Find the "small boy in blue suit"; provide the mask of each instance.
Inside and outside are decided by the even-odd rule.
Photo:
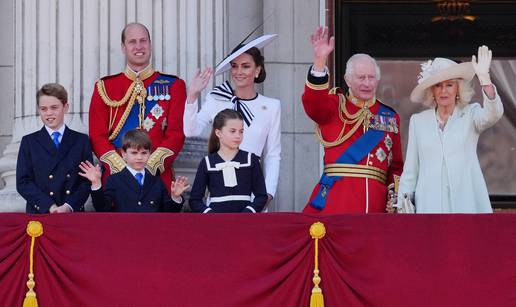
[[[26,208],[26,213],[60,213],[76,211],[84,211],[84,205],[90,193],[90,185],[89,181],[79,176],[79,164],[83,161],[92,161],[92,151],[88,136],[68,128],[64,123],[64,116],[69,107],[67,93],[63,86],[53,83],[43,85],[36,95],[38,112],[44,125],[41,130],[24,136],[21,140],[16,169],[16,185],[18,193],[27,201]]]
[[[151,149],[151,141],[146,132],[141,130],[129,130],[122,138],[122,157],[126,162],[126,167],[121,171],[107,177],[104,189],[102,189],[101,172],[99,165],[94,166],[88,161],[81,163],[80,168],[83,172],[79,174],[92,182],[91,192],[93,205],[97,211],[132,212],[179,212],[182,208],[184,200],[181,194],[189,187],[186,177],[180,176],[171,184],[172,198],[160,178],[151,174],[145,167],[149,158]]]

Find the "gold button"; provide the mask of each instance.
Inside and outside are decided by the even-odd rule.
[[[65,192],[68,196],[70,194],[70,190],[66,190]]]
[[[49,195],[52,196],[55,194],[51,191],[50,193],[49,191]]]
[[[373,162],[371,161],[369,161],[369,165],[373,165]]]
[[[66,174],[66,177],[69,178],[70,178],[70,174]]]
[[[373,155],[374,154],[369,154],[369,158],[370,156],[372,159]]]
[[[154,201],[150,201],[150,204],[154,204]]]
[[[53,175],[52,174],[47,177],[51,180],[52,178],[53,180]]]
[[[141,204],[141,201],[138,201],[138,205],[141,206],[142,202]]]

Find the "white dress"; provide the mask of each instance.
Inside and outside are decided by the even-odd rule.
[[[279,100],[258,94],[254,99],[240,99],[248,108],[254,116],[249,127],[244,123],[244,137],[240,149],[251,152],[260,157],[264,172],[267,193],[274,196],[276,192],[278,182],[280,166],[281,142],[281,106]],[[211,127],[213,120],[217,113],[225,109],[233,109],[234,104],[231,100],[222,98],[209,92],[206,97],[206,100],[198,113],[198,102],[192,103],[186,103],[184,115],[184,133],[186,137],[199,136],[207,126]]]
[[[404,170],[400,180],[398,192],[398,204],[401,204],[402,198],[405,193],[409,195],[415,193],[415,204],[417,213],[488,213],[492,211],[486,184],[480,166],[477,154],[477,145],[479,136],[483,131],[496,123],[503,116],[503,106],[498,95],[491,101],[484,93],[484,102],[482,107],[479,103],[470,104],[462,108],[456,107],[442,132],[438,125],[435,110],[430,109],[411,116],[409,130],[409,136]]]

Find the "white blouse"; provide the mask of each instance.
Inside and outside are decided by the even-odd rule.
[[[247,100],[245,99],[239,99],[248,106],[254,116],[250,126],[244,125],[244,137],[240,149],[251,152],[260,157],[264,173],[267,192],[273,196],[275,195],[278,182],[280,166],[281,142],[281,106],[279,100],[271,98],[258,94],[256,98]],[[222,99],[209,93],[206,97],[206,100],[198,113],[198,101],[190,104],[186,103],[183,121],[184,121],[184,133],[186,137],[199,136],[208,125],[211,127],[213,120],[217,113],[225,109],[233,109],[233,103],[226,99]]]

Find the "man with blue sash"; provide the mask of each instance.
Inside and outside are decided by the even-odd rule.
[[[144,25],[137,23],[130,23],[122,30],[122,50],[126,58],[127,64],[124,72],[115,75],[107,76],[97,81],[92,96],[89,113],[89,132],[92,145],[95,154],[104,165],[103,181],[109,175],[121,171],[126,165],[120,155],[121,139],[125,132],[137,128],[141,129],[147,132],[152,142],[152,153],[147,164],[147,169],[154,175],[159,174],[168,190],[174,175],[172,167],[173,162],[184,145],[183,122],[183,117],[186,94],[185,82],[178,77],[154,71],[150,62],[152,46],[149,31]]]
[[[314,189],[304,210],[305,213],[318,213],[325,214],[386,212],[387,202],[392,202],[394,195],[389,196],[388,190],[394,190],[395,177],[399,177],[402,173],[403,165],[399,126],[400,119],[394,110],[376,99],[375,94],[380,76],[380,70],[375,60],[367,54],[355,54],[348,60],[344,78],[349,89],[346,93],[338,88],[329,90],[329,77],[326,62],[334,47],[334,37],[329,38],[328,28],[318,27],[310,39],[314,49],[314,63],[309,71],[302,99],[305,112],[316,124],[316,133],[325,150],[324,161],[324,172]]]

